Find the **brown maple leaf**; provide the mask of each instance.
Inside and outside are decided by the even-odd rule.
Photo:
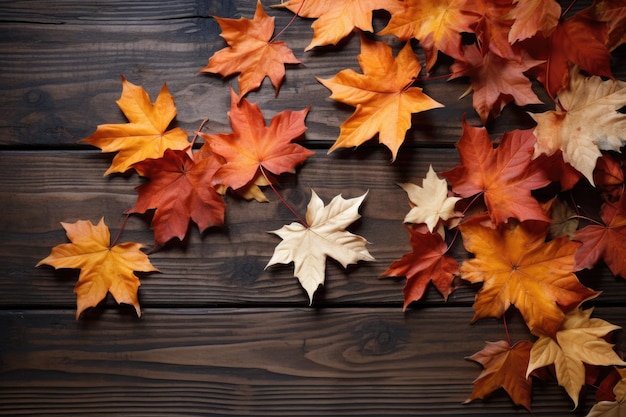
[[[432,282],[445,299],[454,291],[453,280],[459,269],[458,263],[450,256],[446,254],[448,247],[439,233],[420,233],[413,227],[408,227],[412,252],[405,254],[400,260],[394,261],[381,276],[388,277],[405,276],[407,281],[403,290],[404,296],[403,312],[411,302],[421,300],[430,281]]]
[[[249,92],[258,88],[266,76],[268,76],[277,93],[285,75],[285,64],[297,64],[302,63],[294,55],[291,49],[286,46],[285,42],[272,40],[274,29],[274,18],[267,15],[264,11],[260,1],[258,1],[253,19],[242,18],[238,19],[233,19],[214,17],[222,30],[221,35],[227,43],[227,47],[213,54],[204,68],[199,71],[228,76],[239,73],[238,81],[239,85],[239,97],[243,97]]]
[[[540,220],[548,222],[549,218],[542,209],[538,201],[531,195],[531,191],[548,185],[550,181],[537,162],[531,160],[532,151],[535,140],[531,130],[516,130],[505,133],[498,147],[494,149],[486,129],[469,126],[463,119],[463,134],[457,145],[462,163],[454,169],[441,173],[451,184],[454,192],[465,198],[484,192],[484,200],[492,220],[496,224],[507,222],[511,217],[521,221],[528,220]]]
[[[485,348],[466,359],[480,363],[484,369],[474,382],[474,388],[472,394],[464,403],[468,403],[476,399],[485,399],[497,389],[502,388],[507,392],[515,404],[524,406],[530,412],[532,392],[532,380],[525,375],[529,363],[530,353],[533,344],[529,341],[521,341],[512,346],[507,341],[487,342]]]
[[[471,45],[464,48],[464,57],[456,60],[451,67],[453,74],[449,79],[465,76],[470,77],[471,85],[466,94],[473,92],[473,106],[479,115],[483,123],[498,116],[505,105],[512,101],[519,106],[525,106],[531,104],[538,104],[542,102],[533,91],[531,83],[524,73],[542,62],[530,59],[526,56],[522,59],[510,59],[504,58],[494,53],[488,48],[483,54],[476,45]]]
[[[602,338],[607,334],[621,328],[598,318],[590,318],[593,309],[584,310],[577,308],[567,314],[560,328],[554,337],[540,336],[531,349],[529,364],[526,374],[528,375],[536,369],[550,365],[554,365],[558,382],[560,386],[564,387],[577,408],[580,391],[585,382],[585,364],[599,366],[609,366],[613,365],[626,366],[626,364],[615,352],[612,345]]]
[[[379,34],[384,35],[392,34],[402,40],[409,40],[414,38],[420,41],[420,45],[424,50],[426,57],[426,69],[429,73],[436,61],[439,51],[454,58],[462,56],[462,33],[473,33],[471,25],[477,21],[477,15],[473,13],[468,14],[464,9],[465,0],[406,0],[401,2],[401,6],[390,10],[391,18],[388,24]]]
[[[204,146],[191,157],[184,151],[167,150],[162,158],[143,161],[134,166],[146,177],[150,179],[148,183],[137,187],[139,195],[136,203],[129,213],[144,213],[151,209],[155,209],[152,224],[154,231],[155,243],[159,246],[175,237],[182,241],[186,235],[190,220],[197,224],[201,232],[212,226],[224,225],[224,218],[225,204],[223,199],[211,185],[214,173],[221,167],[222,162]]]
[[[390,148],[395,161],[398,149],[403,142],[407,131],[411,125],[411,114],[443,106],[422,92],[422,88],[410,87],[421,68],[419,63],[409,43],[407,42],[394,60],[390,46],[383,42],[373,41],[361,36],[361,52],[358,58],[362,74],[350,69],[343,70],[330,79],[317,79],[332,92],[331,98],[357,108],[355,112],[341,124],[339,137],[330,149],[329,153],[338,148],[355,147],[372,138],[378,133],[379,142]]]
[[[272,257],[265,268],[278,263],[285,264],[294,263],[294,275],[308,294],[311,304],[315,292],[319,286],[324,284],[326,258],[329,256],[341,263],[344,268],[359,261],[370,261],[374,260],[365,247],[367,240],[361,236],[353,234],[344,230],[361,216],[357,211],[368,193],[356,198],[345,199],[340,195],[334,197],[326,207],[313,189],[311,199],[307,207],[306,218],[306,225],[294,222],[279,229],[271,232],[283,239],[276,247]]]
[[[539,222],[524,222],[516,226],[504,225],[494,228],[484,224],[486,218],[479,215],[461,224],[460,228],[466,250],[474,254],[475,258],[464,261],[460,268],[461,278],[473,283],[483,282],[483,286],[477,294],[474,303],[475,314],[473,321],[486,317],[499,317],[507,311],[512,303],[521,313],[530,330],[535,334],[554,335],[564,318],[564,313],[597,294],[581,284],[574,273],[574,254],[580,243],[571,241],[565,236],[546,242],[547,224]]]
[[[513,22],[507,15],[512,10],[513,6],[510,0],[467,0],[463,8],[466,14],[476,14],[476,21],[471,26],[476,37],[477,45],[481,51],[485,54],[490,51],[500,57],[510,60],[520,60],[519,52],[513,48],[508,38]]]
[[[352,32],[355,28],[364,31],[373,32],[372,19],[374,10],[389,9],[396,6],[397,0],[335,0],[330,2],[326,0],[289,0],[272,7],[284,7],[304,18],[316,18],[312,25],[313,31],[313,39],[304,51],[310,50],[317,46],[328,45],[335,45]]]
[[[229,113],[229,118],[233,132],[229,134],[215,134],[199,133],[212,152],[224,158],[225,164],[220,167],[215,174],[213,180],[213,185],[225,185],[235,190],[254,184],[258,184],[259,179],[267,176],[266,172],[278,175],[287,172],[294,173],[297,165],[303,162],[314,153],[300,145],[291,142],[302,135],[306,129],[304,121],[310,107],[297,111],[285,110],[274,116],[269,126],[266,125],[263,115],[257,104],[251,103],[245,99],[240,100],[231,88],[231,109]]]
[[[583,243],[576,253],[575,260],[577,269],[591,268],[602,258],[614,275],[626,278],[626,196],[622,195],[619,201],[614,203],[610,202],[605,202],[602,206],[600,214],[605,225],[597,224],[590,224],[575,232],[574,239]]]
[[[150,103],[150,98],[144,89],[129,82],[122,76],[122,94],[117,103],[129,122],[125,124],[107,124],[98,126],[96,132],[82,141],[101,148],[103,152],[117,152],[110,166],[104,175],[116,172],[126,172],[130,166],[145,159],[161,157],[166,149],[183,150],[190,146],[187,133],[179,128],[167,129],[176,115],[174,101],[165,84],[154,103]]]
[[[98,224],[94,225],[89,221],[80,220],[74,223],[61,223],[71,243],[58,245],[53,248],[49,256],[38,262],[37,267],[44,264],[59,268],[73,268],[81,270],[78,281],[74,289],[77,296],[77,304],[76,319],[87,308],[96,306],[110,292],[118,303],[128,304],[134,306],[137,316],[141,315],[137,294],[140,283],[133,271],[150,272],[158,271],[150,262],[146,254],[140,251],[142,244],[129,242],[115,245],[110,243],[110,233],[102,218]]]

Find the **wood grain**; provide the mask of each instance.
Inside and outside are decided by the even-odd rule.
[[[471,381],[481,372],[478,364],[462,359],[483,348],[485,340],[501,340],[504,336],[503,327],[495,321],[485,321],[471,326],[458,318],[472,316],[469,308],[430,308],[403,314],[395,309],[306,308],[248,309],[148,309],[141,320],[108,309],[82,322],[73,322],[73,311],[28,311],[0,312],[0,327],[8,342],[3,343],[0,373],[0,414],[16,415],[25,410],[34,410],[39,415],[98,415],[107,413],[130,415],[357,415],[406,416],[452,415],[467,416],[528,414],[525,410],[514,407],[503,392],[496,392],[489,401],[460,405],[472,391]],[[553,416],[556,410],[572,410],[566,394],[553,383],[539,382],[533,404],[535,416]],[[593,315],[613,322],[623,320],[621,308],[598,308]],[[510,323],[511,336],[514,341],[528,339],[518,321]],[[584,415],[592,400],[590,391],[577,411],[566,415]],[[445,331],[425,332],[444,325]]]
[[[76,302],[72,290],[78,271],[67,270],[55,271],[48,267],[35,268],[36,263],[48,255],[51,247],[67,241],[60,223],[87,219],[96,223],[102,216],[115,234],[123,219],[123,212],[134,205],[136,194],[134,188],[143,181],[136,176],[101,176],[110,162],[110,156],[93,151],[71,151],[0,152],[0,198],[4,203],[0,229],[0,305],[41,305],[70,307]],[[451,149],[413,149],[391,164],[383,149],[373,148],[328,155],[319,151],[299,168],[297,176],[289,175],[282,178],[281,194],[303,216],[313,188],[327,204],[337,193],[349,198],[369,193],[361,209],[362,218],[349,229],[369,240],[368,249],[377,261],[357,264],[345,270],[333,260],[328,259],[326,284],[315,300],[319,305],[401,303],[404,278],[379,278],[393,261],[410,251],[408,235],[402,222],[409,209],[407,194],[395,184],[424,177],[430,163],[439,171],[451,168],[458,163],[456,151]],[[143,276],[140,293],[142,305],[239,305],[243,303],[297,304],[306,305],[307,298],[293,275],[293,264],[264,269],[280,239],[268,232],[296,220],[269,190],[265,192],[272,201],[266,204],[244,201],[230,194],[226,196],[227,205],[226,226],[209,230],[201,235],[193,224],[184,243],[174,241],[149,257],[161,273]],[[604,266],[579,274],[586,285],[604,292],[602,302],[619,302],[626,295],[626,286],[621,278],[615,279]],[[148,216],[132,216],[125,229],[121,241],[137,241],[149,248],[154,245]],[[471,304],[477,289],[458,281],[459,289],[450,296],[449,303]],[[423,302],[440,304],[444,299],[432,288]],[[458,241],[452,254],[460,261],[468,256]],[[24,282],[33,290],[23,291]]]

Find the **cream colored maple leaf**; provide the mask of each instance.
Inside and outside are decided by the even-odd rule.
[[[586,417],[623,417],[626,413],[626,369],[617,369],[622,378],[615,386],[613,390],[615,397],[615,401],[600,401],[594,405]]]
[[[81,269],[74,291],[77,295],[77,305],[76,318],[86,309],[95,306],[110,292],[118,303],[130,304],[134,306],[139,317],[141,313],[137,293],[140,283],[134,271],[150,272],[159,271],[150,262],[146,254],[140,251],[142,244],[131,242],[114,245],[110,244],[110,233],[102,218],[98,224],[94,225],[89,221],[80,220],[75,223],[61,223],[71,243],[57,245],[52,250],[50,255],[39,262],[37,266],[45,264],[57,268],[70,268]]]
[[[569,85],[558,93],[559,102],[563,110],[550,111],[539,114],[531,114],[537,123],[535,133],[537,140],[533,157],[536,157],[543,153],[551,155],[561,148],[564,160],[580,172],[594,185],[593,172],[601,150],[619,151],[626,142],[626,115],[617,111],[626,105],[626,82],[609,80],[603,81],[599,76],[583,77],[576,68],[572,68]]]
[[[414,205],[404,219],[404,223],[424,223],[432,234],[440,219],[444,221],[452,218],[459,217],[459,213],[454,210],[456,202],[462,198],[458,197],[448,197],[448,188],[447,181],[438,177],[431,165],[421,186],[411,183],[402,183],[398,185],[407,192],[410,202]]]
[[[298,278],[302,286],[306,290],[311,303],[314,294],[318,287],[324,283],[326,257],[330,256],[341,263],[344,268],[361,260],[368,261],[374,260],[365,247],[367,241],[362,237],[348,232],[344,229],[359,218],[358,208],[366,196],[367,192],[360,197],[344,200],[341,195],[335,196],[327,207],[312,189],[312,196],[307,208],[306,219],[307,226],[296,222],[292,223],[272,232],[283,239],[277,246],[272,257],[265,268],[278,263],[286,264],[294,262],[294,276]]]
[[[527,377],[535,369],[554,364],[559,385],[565,388],[577,408],[579,393],[585,381],[585,369],[584,364],[602,366],[609,366],[613,365],[626,366],[626,363],[614,352],[613,345],[603,340],[604,336],[620,327],[597,318],[590,318],[593,309],[584,310],[577,308],[567,314],[559,330],[554,338],[542,336],[535,342],[531,350],[530,359],[527,371]]]

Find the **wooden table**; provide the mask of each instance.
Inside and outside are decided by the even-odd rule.
[[[485,342],[504,339],[502,321],[485,319],[470,325],[475,288],[462,284],[445,303],[432,287],[424,299],[402,313],[404,279],[378,279],[388,266],[411,248],[402,221],[409,207],[406,193],[394,184],[423,178],[430,163],[439,172],[454,167],[460,159],[453,145],[460,137],[463,113],[471,125],[481,125],[469,98],[457,99],[468,88],[465,81],[430,80],[423,88],[446,108],[413,115],[413,126],[394,164],[387,149],[372,142],[357,148],[325,154],[352,108],[335,104],[315,77],[328,78],[343,68],[358,69],[359,37],[353,35],[338,47],[302,52],[312,36],[309,20],[297,19],[283,37],[304,65],[290,67],[277,97],[267,79],[261,89],[246,96],[259,105],[268,119],[283,109],[300,110],[311,103],[305,145],[316,152],[294,175],[281,178],[280,193],[295,209],[304,214],[313,188],[327,204],[338,193],[349,199],[370,191],[361,211],[363,218],[349,229],[365,237],[375,261],[344,268],[329,259],[325,284],[311,306],[293,274],[293,265],[264,269],[279,239],[270,233],[295,219],[268,189],[269,204],[249,202],[227,195],[226,226],[201,234],[194,228],[183,245],[174,242],[149,256],[161,273],[141,274],[140,300],[143,316],[137,319],[132,308],[116,305],[111,298],[76,321],[73,287],[79,272],[34,266],[56,245],[68,241],[59,223],[104,218],[114,234],[121,226],[125,210],[135,205],[137,175],[103,175],[112,157],[77,141],[91,134],[99,124],[126,122],[115,103],[121,92],[120,74],[146,89],[153,100],[166,81],[178,107],[177,125],[192,133],[208,117],[205,132],[228,132],[229,86],[237,80],[198,73],[211,55],[225,45],[213,16],[252,18],[254,0],[88,1],[4,1],[0,8],[0,415],[180,415],[477,416],[530,415],[500,391],[486,400],[463,405],[481,368],[465,358],[482,349]],[[595,304],[598,317],[626,327],[626,285],[602,267],[579,273],[584,284],[600,276],[602,296]],[[575,412],[565,392],[554,383],[535,383],[533,407],[536,416],[585,415],[593,403],[593,392],[588,392]],[[494,139],[510,129],[534,125],[524,112],[509,106],[488,128]],[[130,216],[121,240],[153,244],[148,217]],[[513,313],[509,325],[513,342],[531,337]],[[265,7],[280,29],[290,21],[291,12]],[[624,49],[615,58],[616,78],[626,79]],[[624,352],[624,337],[618,333],[616,351]]]

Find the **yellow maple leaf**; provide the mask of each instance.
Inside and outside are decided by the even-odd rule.
[[[526,375],[530,375],[535,369],[554,364],[558,382],[566,391],[577,407],[580,390],[585,381],[585,368],[583,362],[589,365],[606,366],[615,365],[626,366],[626,363],[614,352],[613,345],[603,340],[604,336],[620,327],[597,318],[590,318],[593,309],[584,310],[577,308],[567,314],[559,330],[554,337],[541,336],[534,344],[531,350],[529,363]]]
[[[143,245],[133,242],[129,242],[111,246],[110,241],[110,233],[102,218],[98,224],[94,225],[89,221],[80,220],[75,223],[61,223],[71,243],[58,245],[52,249],[51,254],[36,265],[39,266],[44,264],[59,268],[72,268],[81,269],[78,281],[74,289],[77,296],[77,306],[76,319],[87,308],[96,306],[110,292],[118,303],[130,304],[135,308],[137,315],[141,315],[137,292],[140,283],[133,271],[150,272],[159,271],[150,262],[146,254],[140,251]]]
[[[571,71],[569,85],[558,93],[558,99],[563,110],[550,111],[531,115],[538,124],[534,132],[537,139],[535,146],[534,158],[543,153],[550,155],[561,149],[564,160],[581,173],[594,185],[593,173],[597,160],[601,155],[601,150],[619,151],[626,142],[626,115],[617,111],[626,104],[626,82],[610,80],[604,81],[598,76],[584,77],[575,66]]]
[[[81,140],[99,148],[104,152],[118,152],[104,175],[116,172],[125,172],[135,163],[150,158],[158,158],[162,157],[166,149],[179,150],[187,149],[190,145],[187,133],[179,128],[167,129],[176,114],[176,110],[173,98],[164,84],[155,102],[151,103],[148,94],[142,87],[134,85],[122,77],[122,95],[116,102],[129,121],[125,124],[111,124],[99,125],[95,133]]]
[[[306,219],[307,226],[300,223],[294,222],[275,231],[271,232],[283,239],[277,246],[272,257],[265,268],[278,263],[285,264],[294,262],[294,273],[307,293],[311,303],[314,294],[318,287],[324,283],[326,257],[330,256],[341,263],[344,268],[361,260],[368,261],[374,260],[365,247],[367,241],[362,237],[349,232],[344,229],[360,217],[358,209],[367,194],[347,200],[338,195],[326,206],[313,190],[312,196],[307,208]]]
[[[329,153],[338,148],[355,147],[372,138],[378,133],[379,142],[390,148],[394,161],[398,150],[405,138],[406,132],[411,127],[411,114],[443,106],[422,92],[422,88],[410,87],[422,67],[408,42],[394,59],[390,46],[383,42],[372,41],[361,36],[361,52],[358,58],[363,74],[350,69],[343,70],[330,79],[317,79],[332,92],[331,98],[346,104],[356,107],[355,112],[340,125],[340,134],[334,145],[329,149]]]

